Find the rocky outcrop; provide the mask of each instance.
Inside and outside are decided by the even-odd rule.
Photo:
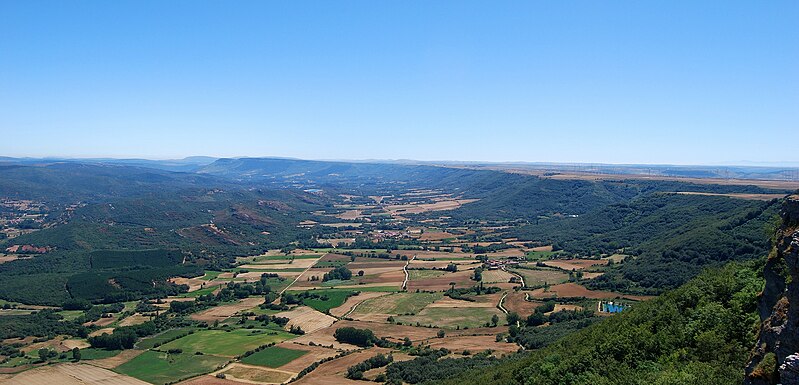
[[[782,223],[776,235],[774,248],[769,256],[764,269],[766,284],[759,301],[759,311],[762,322],[757,343],[753,350],[747,367],[745,384],[756,385],[799,385],[799,196],[796,195],[786,198],[781,211]]]

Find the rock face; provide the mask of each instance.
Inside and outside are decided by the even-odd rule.
[[[764,269],[766,285],[759,301],[759,311],[762,322],[757,343],[753,350],[747,367],[745,385],[799,384],[799,196],[795,195],[786,199],[781,211],[782,225],[778,230],[774,248],[770,254]]]

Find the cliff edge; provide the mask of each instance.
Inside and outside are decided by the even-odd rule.
[[[799,195],[793,195],[786,198],[781,210],[782,224],[776,233],[773,249],[769,256],[764,269],[766,284],[759,301],[758,309],[762,323],[759,332],[758,339],[746,368],[745,385],[768,385],[777,384],[790,385],[799,384]]]

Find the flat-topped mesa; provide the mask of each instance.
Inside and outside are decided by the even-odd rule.
[[[787,384],[794,379],[799,371],[797,355],[799,351],[799,195],[793,195],[786,198],[780,211],[783,225],[777,230],[774,247],[764,267],[765,287],[761,295],[758,307],[762,322],[757,343],[753,350],[747,367],[745,384],[764,385],[783,383]]]

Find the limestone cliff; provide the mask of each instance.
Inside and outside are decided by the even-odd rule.
[[[782,224],[776,235],[774,248],[770,254],[764,269],[766,284],[759,301],[759,311],[762,322],[757,341],[747,366],[745,384],[756,385],[770,385],[774,384],[799,385],[799,194],[786,198],[781,212]]]

